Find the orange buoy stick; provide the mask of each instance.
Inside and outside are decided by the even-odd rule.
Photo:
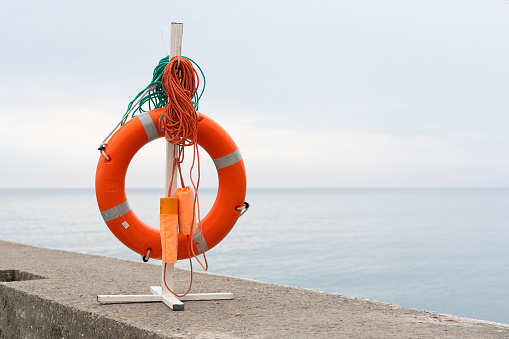
[[[175,197],[165,197],[160,199],[160,228],[162,252],[162,263],[177,263],[178,241],[178,199]]]

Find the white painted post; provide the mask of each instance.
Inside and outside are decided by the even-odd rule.
[[[174,145],[166,141],[166,159],[165,182],[165,195],[169,197],[175,197],[177,186],[178,171],[177,166],[174,166],[174,161],[175,157],[178,157],[178,148]],[[165,266],[163,262],[162,267],[162,285],[161,283],[162,290],[163,302],[173,309],[175,308],[168,304],[176,301],[181,304],[183,310],[183,304],[177,299],[173,295],[167,288],[166,286],[173,290],[174,288],[174,264],[167,263]],[[169,58],[176,56],[180,59],[182,46],[183,24],[173,22],[171,25],[170,53]],[[170,182],[172,187],[171,192],[169,192]]]
[[[165,190],[165,194],[174,198],[177,187],[177,181],[178,171],[176,167],[173,174],[172,191],[168,194],[170,183],[172,176],[173,160],[175,156],[178,151],[174,145],[166,141],[166,165]],[[169,57],[170,59],[177,55],[180,61],[182,46],[183,23],[172,23],[171,28],[170,54]]]

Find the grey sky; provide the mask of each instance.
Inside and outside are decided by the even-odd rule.
[[[408,1],[404,0],[296,1],[94,1],[44,1],[3,2],[0,14],[0,41],[2,46],[0,74],[0,146],[0,187],[93,187],[98,145],[124,113],[128,102],[150,82],[153,69],[164,53],[160,32],[164,31],[168,40],[171,21],[184,22],[183,53],[198,62],[207,76],[207,87],[199,108],[224,126],[236,141],[244,157],[250,187],[467,187],[471,186],[500,187],[509,185],[509,2],[501,0],[446,0]],[[164,149],[162,141],[146,146],[133,161],[128,177],[128,186],[161,187],[164,182]],[[213,166],[204,152],[204,186],[215,185]]]

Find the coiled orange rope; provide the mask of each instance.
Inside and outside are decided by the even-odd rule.
[[[164,91],[168,97],[168,101],[164,108],[164,115],[161,121],[161,126],[165,133],[165,137],[167,141],[180,147],[194,145],[197,141],[197,136],[198,116],[193,104],[192,99],[196,92],[199,84],[198,74],[189,60],[185,58],[180,58],[180,65],[177,57],[173,57],[169,62],[164,71],[162,78],[162,86]]]
[[[200,165],[197,139],[199,118],[193,104],[192,99],[198,89],[199,83],[199,79],[198,74],[189,60],[185,58],[172,57],[164,71],[162,78],[162,87],[168,98],[168,101],[164,108],[164,114],[161,119],[160,124],[167,141],[175,145],[178,149],[178,153],[174,154],[172,173],[168,195],[169,196],[172,189],[173,177],[176,165],[179,171],[182,187],[185,187],[180,166],[184,160],[184,146],[193,146],[193,158],[190,170],[190,178],[195,194],[195,198],[193,210],[193,215],[198,214],[198,224],[201,228],[201,221],[199,205],[198,190],[200,178]],[[201,242],[205,265],[202,264],[194,252],[194,247],[192,237],[188,235],[188,249],[205,271],[208,269],[208,265],[203,246],[203,230],[201,230]],[[192,173],[195,163],[197,166],[197,179],[195,183],[192,177]],[[192,263],[190,254],[189,258],[191,267],[191,279],[188,291],[184,295],[188,293],[192,284]],[[172,293],[179,296],[172,291],[168,289]],[[166,278],[164,278],[166,285]]]

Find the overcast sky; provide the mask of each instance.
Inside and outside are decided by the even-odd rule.
[[[244,157],[249,187],[509,187],[509,0],[468,0],[222,1],[2,1],[0,16],[0,115],[0,187],[93,187],[100,143],[122,116],[129,101],[150,82],[153,69],[165,54],[161,36],[164,30],[168,43],[171,21],[184,22],[183,53],[199,63],[207,77],[207,86],[199,109],[220,123],[234,138]],[[164,142],[159,140],[147,146],[136,156],[128,173],[128,187],[161,187],[164,183]],[[202,153],[204,186],[214,186],[216,182],[213,166],[207,155]]]

